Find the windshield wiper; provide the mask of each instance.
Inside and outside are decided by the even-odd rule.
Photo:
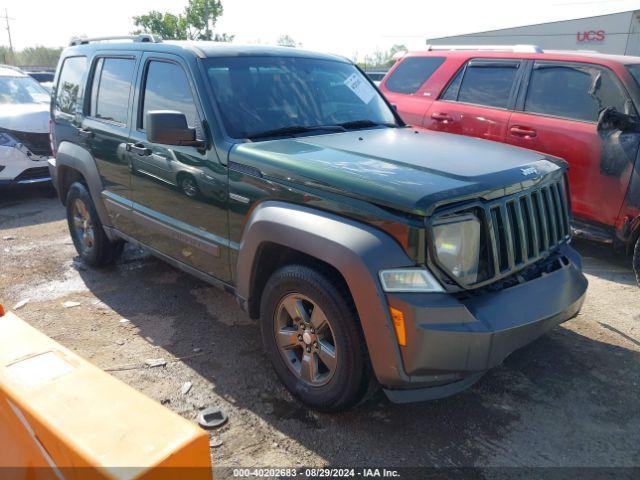
[[[344,129],[353,129],[373,127],[383,126],[388,127],[395,128],[399,125],[392,123],[376,122],[371,120],[365,119],[361,119],[363,120],[358,120],[340,123],[336,125],[346,128]]]
[[[346,131],[346,128],[341,125],[320,125],[312,126],[294,125],[291,126],[254,133],[246,135],[247,138],[252,139],[256,139],[281,136],[282,135],[293,135],[310,132],[321,130],[340,132]]]

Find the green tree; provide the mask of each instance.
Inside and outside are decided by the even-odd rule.
[[[52,67],[57,65],[62,49],[63,48],[52,48],[41,46],[36,46],[23,49],[22,51],[18,52],[17,56],[18,64],[24,66],[35,66]]]
[[[177,15],[167,12],[151,11],[146,14],[133,17],[134,24],[139,28],[133,33],[149,33],[159,35],[165,39],[178,40],[209,40],[229,42],[233,40],[234,36],[226,33],[214,33],[216,21],[223,14],[223,7],[220,0],[190,0],[183,13]]]
[[[217,20],[223,14],[223,8],[220,0],[189,0],[189,3],[185,10],[184,16],[187,24],[187,28],[189,32],[189,38],[196,40],[213,40],[213,29]]]
[[[181,15],[175,15],[171,13],[163,13],[155,10],[143,15],[133,17],[134,24],[142,28],[134,32],[135,34],[144,33],[150,33],[158,35],[165,39],[180,40],[187,40],[187,28],[185,18]]]
[[[300,47],[303,45],[300,43],[295,41],[291,36],[287,35],[282,35],[276,40],[276,44],[280,46],[289,47]]]
[[[20,51],[16,51],[12,54],[8,47],[4,46],[0,46],[0,63],[22,66],[31,66],[54,67],[56,66],[62,50],[61,48],[52,48],[41,46],[30,47]]]
[[[388,51],[377,50],[373,53],[365,56],[363,62],[358,62],[358,65],[362,68],[369,70],[378,69],[388,69],[393,65],[395,61],[393,57],[396,53],[409,50],[404,45],[396,44],[391,47]]]

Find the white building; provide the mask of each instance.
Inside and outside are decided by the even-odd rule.
[[[428,39],[426,44],[439,45],[499,45],[534,44],[548,50],[590,50],[603,53],[640,56],[640,10],[611,14],[511,28],[445,37]]]

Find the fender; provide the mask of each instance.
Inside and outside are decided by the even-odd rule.
[[[59,173],[60,167],[68,167],[77,171],[84,177],[100,220],[104,226],[111,227],[111,222],[110,217],[102,200],[101,194],[103,187],[101,178],[93,157],[89,151],[82,147],[70,142],[61,142],[57,149],[56,160],[56,168],[58,171],[56,177],[57,189],[61,194],[63,187],[63,180]],[[66,199],[61,198],[62,202]]]
[[[277,201],[265,201],[254,209],[245,227],[240,246],[237,267],[237,292],[240,297],[248,299],[255,293],[250,291],[254,260],[261,244],[268,242],[279,244],[317,258],[333,266],[342,274],[350,290],[361,322],[374,371],[380,383],[386,386],[391,386],[409,378],[403,370],[401,357],[390,315],[386,297],[378,279],[378,271],[387,268],[407,267],[415,265],[395,240],[387,234],[370,226],[336,215],[306,207]]]

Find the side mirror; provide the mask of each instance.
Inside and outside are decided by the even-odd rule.
[[[145,125],[147,139],[152,143],[168,145],[193,146],[200,148],[204,147],[204,142],[196,140],[196,129],[188,127],[186,116],[182,113],[177,111],[161,110],[155,111],[149,111],[146,116]]]

